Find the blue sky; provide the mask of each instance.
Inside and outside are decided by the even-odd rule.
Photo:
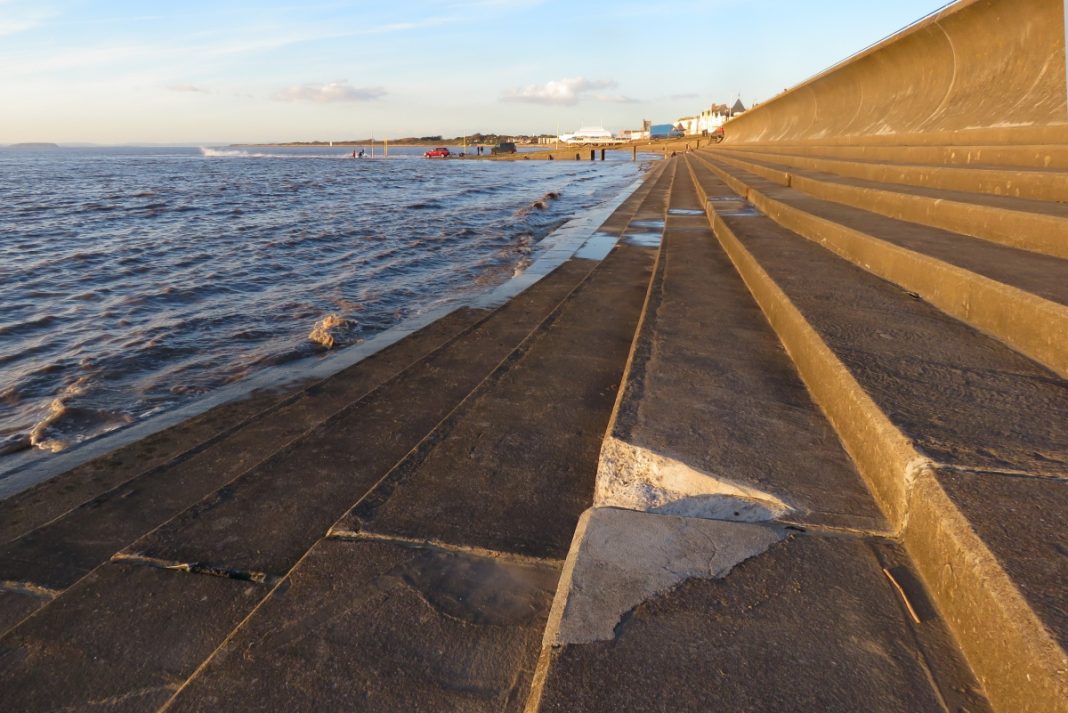
[[[945,4],[939,0],[900,0],[876,3],[821,0],[680,0],[676,2],[516,0],[272,1],[231,1],[0,0],[0,143],[35,141],[119,143],[148,142],[209,143],[332,139],[487,132],[548,133],[601,123],[611,130],[640,126],[642,118],[664,122],[740,96],[747,105],[770,97]]]

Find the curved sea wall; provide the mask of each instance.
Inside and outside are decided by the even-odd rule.
[[[1052,143],[1068,141],[1068,107],[1065,47],[1065,0],[961,0],[728,122],[725,141],[734,144],[765,143],[904,143],[958,145],[971,144]]]

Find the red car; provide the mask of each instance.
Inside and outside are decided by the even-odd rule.
[[[424,153],[424,157],[429,158],[436,158],[434,157],[446,158],[450,156],[450,152],[447,148],[443,147],[439,147],[428,151]]]

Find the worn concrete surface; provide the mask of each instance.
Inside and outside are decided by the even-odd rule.
[[[450,323],[437,325],[439,338],[356,395],[363,376],[351,371],[306,390],[287,404],[332,403],[333,413],[290,443],[278,443],[278,429],[290,428],[314,410],[299,404],[293,418],[265,426],[234,459],[259,456],[267,459],[122,553],[114,555],[114,546],[134,525],[141,527],[185,494],[167,491],[184,485],[180,476],[158,477],[151,487],[141,478],[74,511],[83,527],[47,527],[0,559],[16,578],[0,587],[5,607],[0,643],[0,691],[14,688],[14,710],[96,707],[142,710],[159,706],[174,693],[249,614],[253,613],[276,584],[280,598],[293,583],[284,577],[325,534],[332,523],[420,442],[437,443],[443,439],[427,435],[493,371],[495,384],[519,365],[531,366],[553,355],[516,346],[548,340],[562,350],[554,367],[565,371],[582,358],[582,349],[605,348],[637,318],[637,307],[613,326],[577,320],[588,328],[561,340],[551,328],[567,310],[560,306],[600,263],[580,259],[567,262],[484,320],[478,310],[450,336],[441,333]],[[481,550],[459,554],[445,542],[428,563],[390,566],[416,596],[385,622],[395,626],[394,644],[406,639],[411,652],[398,657],[426,660],[427,688],[395,688],[370,691],[382,701],[394,694],[399,709],[450,710],[450,706],[496,710],[505,699],[518,708],[523,700],[560,564]],[[588,307],[612,311],[611,299],[647,280],[653,250],[626,248],[615,261],[621,268],[586,292]],[[467,616],[478,628],[460,627],[452,653],[436,658],[419,620],[403,614],[425,603],[442,614],[444,629]],[[616,366],[603,354],[589,356],[591,374],[617,373],[614,381],[590,385],[594,394],[606,390],[609,407],[626,354],[626,337]],[[337,543],[362,561],[368,551],[427,551],[408,542],[394,543]],[[586,414],[580,408],[552,413],[557,428],[579,432],[562,424]],[[23,589],[52,582],[67,590],[43,592],[38,602]],[[580,391],[583,374],[549,377]],[[393,356],[418,347],[418,335],[398,343]],[[534,463],[525,477],[535,482],[546,476]],[[514,384],[537,392],[540,380]],[[494,651],[478,648],[491,640],[501,643]],[[382,630],[368,629],[372,645]],[[353,686],[374,685],[373,680],[352,681]],[[181,463],[192,463],[205,447]],[[592,491],[592,464],[586,487]],[[311,673],[330,674],[329,666]],[[369,584],[358,575],[353,584]]]
[[[544,646],[559,646],[612,640],[618,627],[638,605],[690,579],[726,577],[737,564],[761,553],[784,537],[786,530],[776,525],[750,525],[688,517],[673,517],[612,508],[598,507],[587,511],[580,520],[557,593],[544,641]]]
[[[954,356],[966,365],[979,354],[986,358],[998,352],[989,338],[978,336],[979,348],[971,351],[943,331],[941,339],[957,352],[938,353],[938,369],[918,370],[911,376],[890,370],[874,381],[871,367],[886,363],[884,359],[865,357],[863,336],[850,347],[840,331],[825,330],[827,311],[812,310],[797,277],[778,282],[788,269],[770,257],[776,229],[756,211],[721,211],[716,207],[716,232],[791,350],[808,382],[840,431],[887,509],[903,532],[904,541],[944,611],[953,630],[995,704],[1012,710],[1063,711],[1068,700],[1064,648],[1051,638],[1045,612],[1020,596],[1019,571],[1010,575],[993,554],[990,545],[929,473],[949,470],[1002,479],[1007,488],[1012,481],[1063,483],[1057,446],[1048,451],[1042,430],[1015,433],[1020,468],[970,465],[966,459],[939,466],[937,458],[958,455],[943,442],[934,454],[917,449],[930,443],[916,424],[902,420],[902,402],[885,398],[895,386],[899,399],[909,386],[917,391],[916,413],[922,411],[923,389],[930,389],[927,435],[950,421],[936,409],[946,403],[946,386],[958,402],[952,415],[960,423],[970,417],[976,421],[969,458],[1000,456],[985,427],[993,405],[1010,429],[1032,418],[1039,424],[1041,410],[1058,411],[1039,403],[1010,405],[1015,394],[1000,382],[1007,375],[1011,381],[1027,375],[1023,369],[973,368],[952,370]],[[937,331],[903,307],[898,313],[899,324],[867,314],[877,336],[885,325],[917,325],[925,338],[915,341],[910,362],[921,367],[938,341]],[[809,276],[825,276],[791,253],[795,237],[779,228],[777,254],[786,254]],[[694,176],[712,196],[719,196],[725,187],[707,172],[696,171]],[[1037,393],[1043,380],[1052,387],[1041,395],[1056,400],[1065,383],[1050,375],[1033,386]],[[766,250],[749,252],[750,238],[758,233],[767,237]],[[1036,365],[997,345],[1033,373]],[[983,398],[961,399],[957,392],[975,388]],[[863,294],[861,278],[856,278],[854,295]],[[992,647],[989,633],[996,631],[1000,644]],[[1025,676],[1029,693],[1025,700],[1020,691]],[[1027,453],[1025,444],[1030,436],[1034,449]]]
[[[1068,172],[1056,169],[1050,170],[978,164],[968,166],[924,165],[903,163],[900,156],[891,161],[855,160],[843,160],[817,156],[801,156],[778,152],[774,149],[733,151],[728,147],[716,147],[718,151],[741,158],[751,158],[774,165],[807,169],[883,183],[924,186],[939,189],[1010,196],[1029,199],[1068,202]]]
[[[796,521],[883,531],[889,527],[828,422],[814,404],[788,355],[713,235],[684,164],[672,189],[664,243],[646,312],[612,428],[601,451],[597,504],[696,516],[755,521],[783,516]]]
[[[0,636],[31,614],[51,601],[52,596],[44,593],[27,591],[21,587],[16,588],[9,583],[7,588],[0,588]]]
[[[541,634],[559,572],[557,565],[518,562],[448,550],[375,541],[331,541],[317,545],[285,587],[273,596],[176,699],[168,711],[271,710],[304,711],[345,710],[441,713],[447,711],[520,711],[529,687]]]
[[[816,245],[783,229],[763,215],[723,217],[738,238],[896,426],[914,441],[919,450],[937,462],[967,467],[1056,475],[1068,474],[1068,382],[1025,357]],[[700,181],[726,189],[708,170],[694,164]]]
[[[283,396],[279,394],[263,394],[244,400],[230,403],[78,467],[10,498],[0,501],[0,542],[7,543],[48,522],[144,473],[164,467],[174,459],[228,433],[233,428],[274,405]]]
[[[742,562],[722,578],[690,578],[632,608],[617,626],[611,640],[551,648],[540,701],[537,711],[712,711],[867,711],[911,713],[952,710],[985,711],[987,707],[963,663],[954,652],[937,618],[912,624],[903,601],[884,572],[884,565],[901,566],[881,559],[883,550],[900,559],[900,553],[893,545],[850,538],[824,538],[797,534]],[[734,523],[715,523],[723,528],[753,529],[759,526]],[[723,535],[710,538],[709,547],[721,547]]]
[[[721,164],[721,168],[744,177],[755,188],[772,198],[815,215],[902,247],[927,255],[1063,305],[1068,305],[1068,262],[1062,259],[994,243],[965,235],[892,218],[868,211],[863,208],[819,199],[803,192],[783,187],[752,174]],[[708,153],[701,157],[715,160],[715,153]]]
[[[756,174],[781,185],[792,187],[821,199],[859,207],[893,218],[972,236],[997,243],[1068,259],[1068,247],[1058,237],[1068,229],[1068,205],[1052,202],[879,183],[792,168],[784,170],[750,158],[741,159],[731,156],[712,153],[716,161]]]
[[[1064,377],[1068,375],[1068,307],[1064,303],[1068,262],[920,225],[895,220],[849,206],[819,200],[744,171],[713,161],[714,170],[737,191],[744,191],[753,204],[780,225],[828,249],[868,271],[915,294],[942,311],[993,336]]]
[[[598,453],[639,317],[655,257],[655,250],[620,245],[608,256],[588,282],[573,295],[558,318],[525,347],[510,369],[484,386],[440,428],[433,448],[408,460],[358,506],[346,526],[350,529],[410,537],[428,536],[445,542],[561,559],[566,553],[577,519],[592,501]]]
[[[0,580],[30,583],[55,589],[65,588],[122,548],[272,456],[361,397],[393,375],[487,316],[484,311],[462,309],[378,354],[330,378],[328,387],[320,383],[296,394],[208,444],[183,455],[167,466],[151,469],[113,489],[96,496],[66,514],[0,547]],[[19,498],[12,508],[18,515],[29,512],[40,497],[54,490],[49,480],[42,492]],[[62,476],[56,480],[69,482],[72,490],[91,487],[74,473]],[[233,413],[228,405],[222,412]]]
[[[265,586],[221,577],[191,575],[149,567],[114,563],[105,565],[0,640],[0,699],[4,710],[23,712],[68,710],[141,711],[153,709],[164,703],[266,591]]]
[[[439,349],[270,459],[131,546],[131,552],[169,561],[206,563],[224,568],[281,575],[357,500],[415,447],[548,316],[594,265],[581,260],[567,263],[456,342]]]

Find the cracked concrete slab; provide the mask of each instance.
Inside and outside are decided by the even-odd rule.
[[[23,712],[69,710],[141,711],[160,707],[268,591],[263,586],[221,577],[199,576],[122,563],[109,563],[95,571],[0,639],[0,709]]]
[[[691,578],[714,578],[726,576],[738,563],[761,553],[784,537],[785,529],[772,525],[759,525],[650,514],[628,510],[598,507],[586,511],[579,523],[554,602],[544,641],[546,647],[611,640],[620,622],[633,608]]]
[[[169,711],[261,711],[267,701],[272,710],[299,711],[348,710],[421,712],[464,711],[520,711],[529,689],[541,634],[560,571],[557,563],[534,563],[383,540],[325,540],[315,547],[290,577],[175,699]]]
[[[595,499],[597,505],[688,517],[749,522],[759,522],[781,518],[794,509],[772,494],[692,468],[682,462],[608,436],[602,445]]]
[[[660,258],[650,290],[646,313],[635,341],[622,395],[600,455],[597,504],[700,517],[754,521],[781,518],[796,522],[867,531],[888,531],[888,524],[829,423],[813,401],[789,356],[710,230],[697,193],[684,168],[676,171]]]
[[[529,712],[614,713],[621,711],[660,711],[668,713],[820,711],[826,713],[944,713],[948,710],[976,713],[991,710],[935,610],[916,604],[925,617],[916,625],[884,569],[893,569],[901,582],[908,557],[894,544],[857,538],[825,537],[794,533],[739,563],[725,577],[688,577],[652,596],[642,594],[606,639],[587,636],[572,639],[594,639],[575,643],[562,637],[558,644],[545,647]],[[711,541],[719,547],[730,547],[729,533],[752,533],[768,526],[691,520],[687,522],[722,529]],[[605,542],[620,560],[646,558],[630,549]],[[623,517],[651,522],[678,519],[629,512]],[[654,530],[639,528],[634,534],[654,542],[665,538]],[[668,567],[699,569],[700,561]]]

